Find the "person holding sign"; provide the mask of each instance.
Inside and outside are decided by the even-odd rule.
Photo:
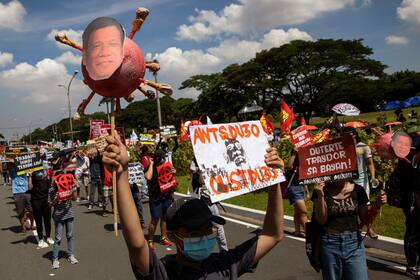
[[[48,202],[48,195],[49,191],[50,181],[44,171],[38,171],[33,173],[28,173],[29,177],[28,176],[29,189],[31,192],[31,206],[32,204],[34,218],[36,222],[36,227],[39,241],[38,242],[38,248],[45,248],[49,246],[48,244],[55,244],[51,236],[51,208]],[[45,239],[44,241],[43,228],[43,224],[45,229]]]
[[[218,253],[212,253],[215,242],[213,228],[213,222],[224,225],[225,221],[222,217],[213,215],[205,203],[199,199],[191,198],[183,198],[175,201],[167,211],[168,235],[176,245],[177,251],[176,255],[168,255],[159,260],[154,252],[148,245],[136,213],[136,209],[129,189],[128,176],[128,160],[126,148],[118,138],[108,136],[107,140],[109,144],[105,150],[103,160],[106,165],[116,171],[117,175],[118,207],[123,233],[128,249],[133,271],[137,279],[236,279],[245,273],[254,271],[259,261],[284,238],[284,222],[283,201],[279,184],[268,187],[268,204],[263,226],[261,233],[256,236],[232,249]],[[283,168],[283,162],[279,157],[275,148],[268,148],[265,157],[265,164],[275,167]]]
[[[17,169],[14,163],[12,161],[9,166],[10,170],[10,175],[12,182],[12,191],[17,213],[21,226],[21,232],[25,234],[27,229],[25,224],[28,218],[30,221],[33,229],[35,229],[34,224],[33,212],[32,207],[30,202],[31,198],[29,191],[29,187],[28,183],[27,174],[17,175]]]
[[[151,159],[149,166],[145,174],[145,177],[148,181],[149,204],[151,216],[151,221],[149,226],[148,241],[151,248],[154,249],[154,236],[158,222],[160,221],[161,234],[161,238],[160,242],[166,246],[171,246],[172,242],[168,239],[167,235],[166,222],[166,212],[170,205],[172,204],[173,200],[172,193],[173,195],[173,190],[169,190],[165,192],[161,191],[159,183],[159,177],[158,166],[163,164],[165,161],[165,152],[159,148],[155,153],[153,159]],[[173,173],[176,170],[172,170]]]
[[[72,204],[72,200],[76,200],[77,195],[75,191],[75,185],[74,178],[71,172],[63,171],[58,171],[53,178],[53,184],[49,192],[49,198],[50,204],[54,207],[53,216],[55,224],[55,235],[52,256],[52,269],[59,269],[59,249],[61,244],[63,229],[66,228],[67,248],[68,261],[72,264],[77,264],[78,260],[75,258],[73,250],[74,246],[73,227],[74,229],[74,212]],[[70,197],[67,195],[70,194]]]
[[[369,200],[363,187],[355,184],[351,181],[325,182],[318,181],[315,185],[312,199],[314,203],[314,218],[318,223],[322,225],[321,240],[321,249],[320,256],[322,268],[323,279],[338,279],[361,280],[368,279],[367,268],[364,244],[360,233],[358,229],[358,219],[365,221],[368,219],[368,205]],[[376,203],[380,204],[384,204],[387,200],[385,192],[381,191],[378,196]]]

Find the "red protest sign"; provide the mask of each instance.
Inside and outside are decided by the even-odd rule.
[[[100,125],[100,136],[104,136],[111,135],[111,124],[104,124]],[[124,128],[122,127],[116,127],[115,130],[119,135],[122,143],[125,144],[125,137]]]
[[[74,176],[71,174],[58,174],[60,175],[53,176],[53,180],[57,187],[57,191],[58,191],[57,197],[58,201],[63,201],[71,199],[73,194],[73,190],[72,189],[75,183]]]
[[[299,149],[298,153],[299,159],[299,184],[311,184],[318,180],[325,181],[335,181],[347,179],[357,178],[358,173],[357,159],[354,140],[351,135],[345,135],[345,136],[320,143],[303,147]]]
[[[101,136],[100,129],[101,125],[105,124],[104,123],[104,120],[98,119],[96,120],[91,120],[90,123],[90,139],[93,139],[98,137]]]
[[[176,179],[176,177],[172,171],[174,168],[173,166],[169,161],[157,166],[158,178],[158,180],[160,188],[160,192],[163,194],[170,190],[175,188],[177,184]]]
[[[305,126],[300,126],[294,130],[290,132],[291,138],[291,140],[295,148],[299,148],[307,145],[312,143],[312,139]]]

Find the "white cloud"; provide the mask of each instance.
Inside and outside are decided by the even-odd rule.
[[[3,67],[8,64],[13,63],[13,54],[5,52],[0,52],[0,67]]]
[[[399,18],[405,21],[411,22],[416,24],[420,24],[420,1],[418,0],[403,0],[401,4],[397,9],[397,14]]]
[[[82,59],[80,55],[76,55],[72,52],[70,51],[66,51],[59,56],[54,59],[56,61],[65,64],[76,65],[80,65],[81,63],[81,59]]]
[[[395,45],[404,45],[408,43],[409,42],[408,38],[404,36],[390,35],[385,38],[385,42],[388,44]]]
[[[18,31],[21,31],[23,26],[24,20],[24,16],[26,15],[26,11],[22,4],[19,1],[15,0],[6,4],[0,3],[0,30],[3,29],[10,29]]]
[[[266,0],[262,1],[248,0],[239,0],[239,4],[231,4],[218,13],[208,10],[196,10],[198,16],[192,16],[189,18],[191,25],[181,25],[178,29],[177,34],[177,38],[181,40],[187,40],[202,41],[216,35],[224,33],[228,34],[237,33],[241,34],[261,30],[268,30],[274,27],[282,25],[290,25],[303,23],[313,19],[324,13],[339,10],[355,4],[358,0]]]
[[[56,41],[55,36],[59,33],[64,33],[69,39],[73,41],[77,44],[81,46],[82,46],[82,38],[83,30],[76,30],[70,29],[62,30],[52,29],[48,35],[47,34],[47,39],[56,43],[57,46],[61,49],[67,49],[72,48],[68,46]]]
[[[71,77],[67,72],[65,65],[49,58],[45,58],[33,65],[26,62],[17,64],[14,68],[6,70],[0,72],[0,92],[12,92],[16,97],[20,101],[38,104],[56,104],[65,98],[64,90],[57,87],[58,84],[64,84],[68,82]],[[80,99],[83,91],[84,92],[88,90],[81,90],[85,87],[80,80],[75,80],[72,85],[72,97]]]
[[[251,41],[235,39],[222,40],[218,46],[209,48],[205,50],[194,49],[190,50],[184,50],[173,47],[167,49],[163,52],[155,55],[161,65],[160,76],[159,81],[170,83],[176,90],[184,80],[194,75],[203,74],[207,74],[222,70],[226,66],[233,63],[243,63],[255,57],[256,53],[262,50],[280,46],[296,39],[308,40],[312,40],[311,36],[307,33],[296,28],[292,28],[286,31],[281,29],[274,29],[265,34],[260,41]],[[195,97],[199,94],[195,91],[189,91],[188,96],[195,95]],[[183,92],[183,98],[187,93]]]

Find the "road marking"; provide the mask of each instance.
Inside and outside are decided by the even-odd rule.
[[[370,256],[366,255],[367,260],[382,264],[392,268],[396,270],[405,271],[406,269],[405,267],[393,262],[380,259]],[[245,222],[239,220],[224,216],[222,216],[225,220],[238,224],[243,225],[249,228],[261,229],[261,227],[257,225]],[[294,236],[289,234],[285,234],[286,237],[292,239],[302,242],[306,242],[304,238]]]

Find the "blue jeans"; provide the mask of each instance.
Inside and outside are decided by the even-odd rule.
[[[361,235],[358,231],[338,234],[332,234],[325,232],[322,233],[321,238],[321,258],[323,279],[328,280],[339,280],[343,279],[348,280],[368,280],[367,265],[364,246]]]
[[[54,261],[54,259],[58,259],[59,253],[60,243],[61,245],[62,234],[64,226],[66,227],[67,248],[67,252],[68,256],[73,255],[73,224],[74,218],[70,218],[65,220],[59,221],[55,221],[55,235],[53,249],[52,257]]]

